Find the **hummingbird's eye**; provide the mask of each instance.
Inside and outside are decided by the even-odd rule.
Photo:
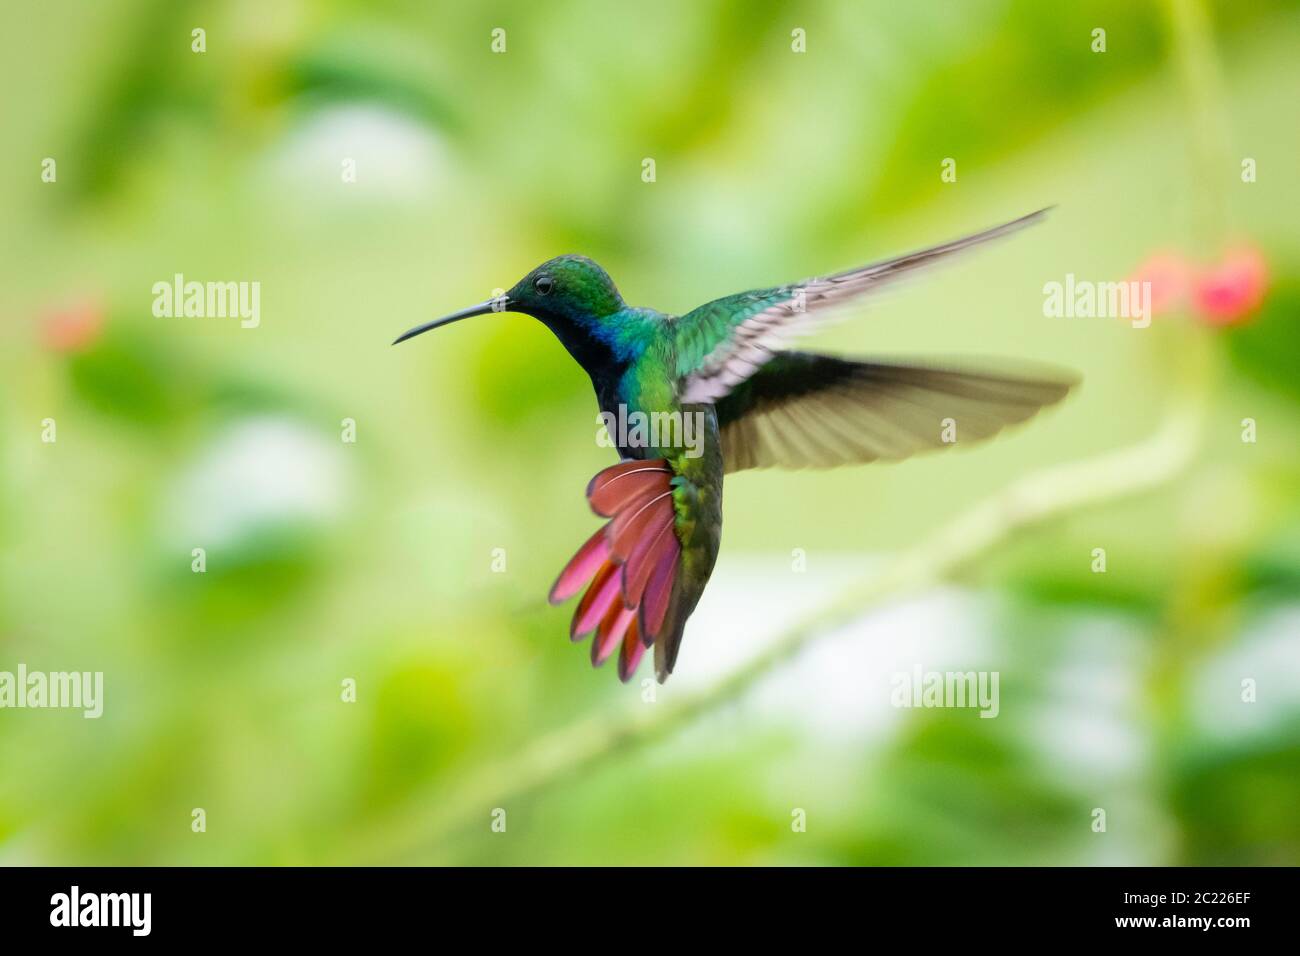
[[[534,287],[538,294],[544,296],[549,294],[552,290],[554,282],[551,277],[543,275],[536,278],[534,282]]]

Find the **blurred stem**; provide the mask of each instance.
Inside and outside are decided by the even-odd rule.
[[[718,684],[663,707],[644,706],[622,718],[598,714],[539,739],[512,758],[485,767],[449,796],[427,797],[381,832],[371,832],[357,851],[363,857],[391,862],[433,851],[458,829],[470,825],[487,827],[493,807],[508,808],[527,795],[574,776],[595,763],[661,739],[706,712],[739,698],[762,678],[818,638],[835,632],[871,609],[936,583],[1027,527],[1097,504],[1150,490],[1180,475],[1198,448],[1204,403],[1190,396],[1169,415],[1159,431],[1135,445],[1078,462],[1044,469],[1018,480],[979,503],[914,546],[897,554],[882,568],[798,624],[767,649]]]
[[[1232,169],[1228,148],[1230,138],[1220,65],[1215,51],[1211,24],[1204,0],[1167,0],[1173,46],[1187,99],[1192,139],[1193,167],[1193,232],[1203,255],[1216,254],[1227,229],[1227,206],[1226,185]]]

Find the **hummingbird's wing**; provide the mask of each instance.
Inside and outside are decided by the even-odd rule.
[[[709,302],[680,317],[674,324],[680,401],[685,402],[717,402],[771,359],[772,354],[795,337],[807,335],[835,317],[840,308],[907,275],[946,260],[967,249],[1017,231],[1046,217],[1047,208],[996,227],[939,245],[822,278],[813,278],[787,285],[735,294]]]
[[[1024,421],[1044,407],[1060,401],[1080,379],[1072,373],[1053,368],[1008,362],[947,366],[854,361],[816,353],[778,352],[760,369],[716,404],[726,473],[755,467],[820,468],[879,460],[897,461],[926,450],[965,444],[991,437],[1006,426]]]

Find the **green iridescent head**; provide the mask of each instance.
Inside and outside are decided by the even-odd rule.
[[[548,326],[577,360],[591,372],[600,364],[625,361],[634,351],[634,341],[626,322],[613,317],[626,317],[626,306],[613,281],[602,267],[589,258],[578,255],[564,255],[546,261],[529,272],[505,294],[413,328],[397,338],[395,344],[435,328],[473,316],[505,311],[528,314]]]
[[[602,267],[589,258],[578,255],[565,255],[548,260],[531,271],[506,293],[506,309],[525,313],[541,320],[556,319],[574,321],[605,318],[626,307],[613,281]]]

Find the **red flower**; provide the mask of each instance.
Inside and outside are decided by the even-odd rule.
[[[84,299],[51,309],[42,318],[42,337],[45,345],[53,351],[67,353],[80,351],[92,344],[98,337],[104,321],[104,309],[98,301],[91,299]]]
[[[1263,300],[1268,284],[1268,270],[1266,261],[1259,250],[1251,246],[1241,246],[1228,252],[1217,265],[1200,270],[1195,280],[1193,291],[1194,304],[1205,322],[1214,325],[1231,325],[1241,322],[1257,309]]]
[[[1198,318],[1211,326],[1225,326],[1240,323],[1258,309],[1266,294],[1269,278],[1267,264],[1261,251],[1253,245],[1244,244],[1229,249],[1215,265],[1200,265],[1176,250],[1156,252],[1146,259],[1130,277],[1130,281],[1150,283],[1152,315],[1174,310],[1187,301]]]

